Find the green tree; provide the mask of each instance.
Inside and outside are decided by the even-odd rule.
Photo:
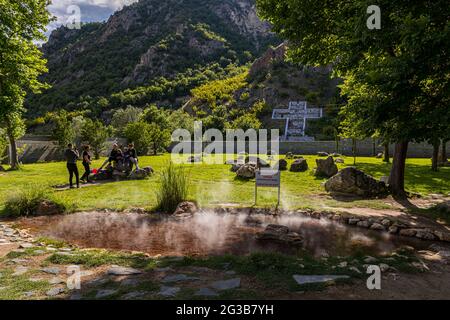
[[[170,145],[171,141],[171,134],[170,130],[166,129],[162,129],[155,123],[151,123],[149,129],[149,134],[151,143],[151,147],[154,155],[157,155],[158,151],[164,149]]]
[[[140,155],[147,155],[148,152],[152,144],[152,137],[150,133],[152,129],[151,125],[145,122],[142,121],[138,122],[129,123],[125,128],[123,132],[124,132],[124,136],[130,143],[134,143],[136,151]]]
[[[276,0],[256,0],[261,15],[273,24],[273,30],[290,42],[289,54],[293,60],[308,65],[324,65],[333,64],[335,74],[343,78],[344,82],[342,93],[348,97],[348,104],[344,107],[343,114],[349,117],[359,117],[359,123],[365,136],[370,136],[378,130],[381,137],[387,137],[396,144],[389,184],[393,193],[398,196],[405,196],[404,183],[405,163],[409,141],[421,141],[429,139],[426,135],[442,123],[450,124],[448,104],[450,61],[449,57],[450,33],[448,15],[450,3],[444,0],[414,2],[381,0],[376,4],[382,9],[382,30],[370,30],[367,26],[367,9],[372,3],[366,0],[352,1],[317,1],[295,0],[280,1]]]
[[[124,135],[124,131],[128,124],[133,123],[140,121],[143,111],[142,109],[131,106],[126,107],[128,108],[122,109],[123,108],[117,109],[113,115],[111,122],[112,127],[114,128],[119,135]]]
[[[39,75],[47,71],[41,51],[37,48],[35,41],[46,39],[43,32],[50,21],[50,15],[47,9],[48,0],[28,0],[16,1],[0,0],[0,125],[6,129],[11,149],[10,163],[13,170],[19,167],[16,141],[24,132],[24,127],[22,119],[24,98],[29,90],[37,93],[46,86],[37,79]]]
[[[99,159],[102,151],[104,152],[106,139],[111,135],[112,130],[104,125],[101,121],[97,120],[86,119],[84,125],[81,130],[81,138],[83,142],[90,145],[94,153],[95,159]]]
[[[52,138],[57,141],[60,150],[64,150],[69,143],[73,143],[76,135],[73,125],[72,118],[68,112],[62,109],[55,113],[47,114],[53,124]]]

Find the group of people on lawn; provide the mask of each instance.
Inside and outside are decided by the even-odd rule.
[[[74,188],[73,181],[73,177],[75,177],[77,188],[80,188],[80,181],[84,183],[90,183],[89,177],[91,174],[91,161],[90,146],[85,144],[81,157],[83,166],[85,171],[80,179],[77,162],[80,158],[79,150],[70,143],[64,154],[67,162],[67,167],[69,174],[69,184],[70,188]],[[134,165],[138,171],[139,169],[137,153],[132,142],[122,150],[118,144],[114,144],[109,156],[99,169],[100,172],[106,164],[112,169],[125,168],[131,172]]]

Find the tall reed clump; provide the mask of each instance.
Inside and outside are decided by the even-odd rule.
[[[164,168],[161,173],[160,183],[159,187],[157,191],[157,210],[162,212],[171,213],[175,211],[179,203],[187,200],[189,183],[187,174],[183,168],[175,166],[171,161],[166,168]]]
[[[73,210],[74,205],[68,201],[60,197],[56,197],[48,188],[38,185],[30,185],[25,188],[13,193],[7,197],[3,211],[4,216],[29,216],[38,215],[40,210],[40,209],[44,203],[54,213],[64,213]]]

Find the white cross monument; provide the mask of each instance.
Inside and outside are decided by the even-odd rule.
[[[272,119],[277,120],[286,120],[286,123],[284,139],[286,141],[314,141],[314,137],[305,136],[306,124],[307,119],[319,119],[323,117],[323,108],[307,108],[307,101],[299,101],[297,102],[289,102],[289,109],[274,109],[273,112]]]

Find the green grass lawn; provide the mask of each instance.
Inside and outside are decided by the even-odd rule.
[[[57,196],[76,205],[77,210],[108,209],[122,209],[136,207],[152,208],[156,203],[156,189],[158,185],[159,177],[158,172],[170,161],[170,155],[157,156],[140,158],[141,167],[149,165],[153,167],[156,173],[149,180],[115,182],[79,189],[64,191],[54,191]],[[235,174],[230,171],[230,165],[216,165],[197,164],[184,166],[190,176],[190,198],[197,200],[201,206],[213,206],[226,203],[242,206],[252,206],[254,202],[254,181],[235,180]],[[301,173],[282,172],[282,196],[281,203],[284,208],[319,208],[325,206],[343,207],[347,206],[370,206],[375,207],[384,206],[380,200],[358,200],[350,203],[338,201],[326,196],[322,183],[326,180],[317,178],[313,174],[316,156],[306,156],[310,168],[307,172]],[[21,171],[13,171],[0,174],[0,209],[9,195],[23,188],[29,187],[36,188],[43,188],[66,183],[68,174],[64,163],[60,162],[24,165]],[[406,173],[406,187],[408,191],[422,194],[439,193],[449,194],[450,190],[450,168],[441,168],[439,172],[435,173],[430,170],[430,159],[408,159]],[[379,159],[365,157],[357,159],[357,167],[377,178],[388,174],[391,166],[384,163]],[[262,207],[276,205],[276,189],[261,189],[259,193],[258,205]],[[339,165],[340,168],[353,164],[353,158],[347,157],[345,165]],[[103,161],[103,159],[94,162],[92,167],[99,167]],[[79,164],[80,172],[82,172],[81,164]]]

